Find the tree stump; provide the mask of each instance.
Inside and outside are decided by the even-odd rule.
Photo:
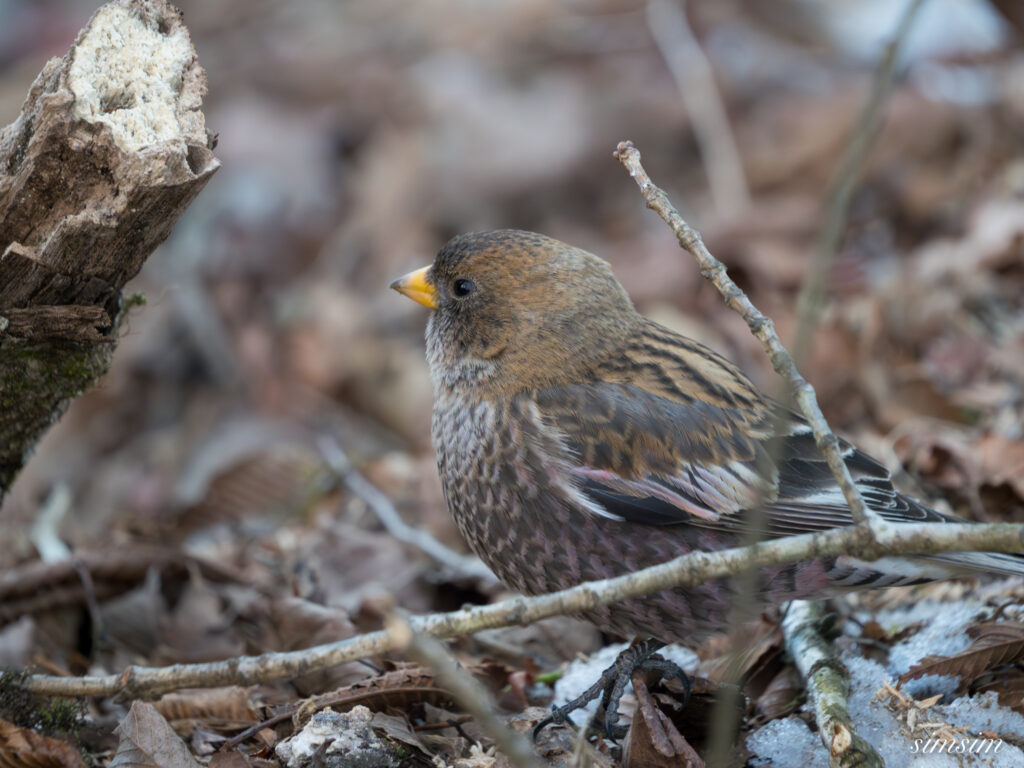
[[[36,79],[16,121],[0,131],[0,501],[41,435],[108,367],[115,346],[118,321],[125,309],[122,290],[220,165],[211,150],[201,106],[207,83],[179,11],[163,0],[117,0],[99,8],[63,58],[50,60]]]

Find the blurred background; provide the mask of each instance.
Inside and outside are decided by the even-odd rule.
[[[110,373],[48,432],[0,511],[0,567],[22,575],[46,545],[95,555],[108,569],[93,574],[101,614],[87,614],[78,578],[41,580],[32,598],[0,615],[0,663],[42,662],[66,670],[197,659],[304,645],[318,637],[281,635],[291,598],[344,611],[359,626],[368,596],[383,587],[413,612],[445,609],[498,594],[493,584],[452,574],[386,533],[364,499],[349,493],[317,441],[328,434],[409,521],[455,549],[464,549],[444,507],[428,436],[432,396],[421,343],[427,311],[387,289],[388,281],[427,262],[457,232],[510,227],[540,231],[605,257],[644,313],[727,354],[768,392],[780,389],[759,344],[704,280],[611,153],[620,139],[634,140],[650,173],[758,307],[774,319],[785,343],[793,342],[796,295],[813,258],[828,190],[886,43],[906,4],[895,0],[690,0],[685,4],[634,0],[361,0],[179,0],[210,87],[204,109],[222,167],[129,288],[146,302],[128,316]],[[834,427],[889,464],[907,489],[961,515],[984,520],[1024,520],[1024,6],[1014,0],[929,0],[916,21],[828,283],[824,317],[803,368]],[[14,121],[30,84],[48,57],[63,55],[98,4],[95,0],[0,0],[0,124]],[[102,615],[109,631],[100,649],[87,630]],[[180,567],[183,553],[222,568]]]

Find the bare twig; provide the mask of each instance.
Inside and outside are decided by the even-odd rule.
[[[327,435],[317,438],[318,447],[325,462],[351,492],[364,501],[388,532],[398,540],[416,547],[458,575],[490,581],[496,580],[492,572],[477,558],[463,555],[450,549],[424,531],[406,524],[389,499],[353,467],[337,440]]]
[[[837,768],[844,766],[883,767],[884,763],[872,746],[855,733],[847,702],[848,690],[843,671],[836,658],[833,644],[818,631],[824,616],[823,603],[798,600],[790,602],[782,621],[786,649],[806,682],[822,742],[829,751],[831,764]]]
[[[825,206],[826,214],[819,239],[817,255],[806,276],[798,299],[797,332],[791,364],[793,372],[803,359],[820,315],[827,275],[836,254],[858,175],[878,130],[883,105],[892,91],[899,49],[922,2],[917,0],[908,6],[876,71],[870,94],[860,114],[838,169]],[[734,710],[723,697],[719,703],[711,734],[711,764],[723,762],[731,746],[735,729]],[[735,617],[748,615],[752,606],[754,571],[740,575],[734,612]],[[667,0],[650,0],[648,6],[649,20],[654,21],[653,12],[658,7],[662,24],[685,25],[685,15],[677,12]],[[857,521],[857,503],[852,501],[830,457],[829,462]],[[750,513],[750,531],[759,530],[764,510],[759,506]],[[720,105],[712,104],[709,114],[701,123],[715,123],[722,112]],[[651,27],[659,40],[667,36],[668,32],[657,33],[661,26],[651,23]],[[781,425],[785,417],[781,405],[775,417],[777,425]],[[737,681],[732,675],[726,678],[731,682]],[[828,426],[822,417],[821,425]],[[816,421],[808,416],[812,424]]]
[[[727,305],[742,316],[755,336],[760,340],[774,368],[793,388],[795,400],[811,427],[816,441],[841,489],[856,523],[871,521],[872,526],[857,526],[859,536],[869,539],[875,534],[875,527],[884,523],[880,517],[866,506],[839,452],[838,440],[829,427],[818,405],[813,387],[802,377],[775,331],[773,322],[756,308],[728,275],[724,264],[710,254],[697,231],[684,221],[663,190],[654,185],[640,162],[640,153],[629,140],[618,143],[615,156],[629,171],[639,187],[648,207],[655,211],[671,227],[681,246],[698,260],[702,276],[712,282],[722,295]]]
[[[900,49],[924,0],[915,0],[907,6],[875,72],[870,93],[860,112],[828,193],[823,224],[819,234],[816,256],[804,280],[797,302],[797,329],[793,356],[797,362],[804,359],[821,314],[828,274],[835,259],[845,227],[851,202],[862,168],[880,128],[882,109],[893,89]],[[816,629],[823,611],[821,605],[795,601],[790,604],[782,624],[787,648],[807,686],[815,711],[815,718],[822,741],[829,752],[832,765],[883,765],[881,758],[854,730],[847,703],[848,688],[842,671],[835,660],[833,644],[820,636]]]
[[[72,493],[66,482],[58,481],[40,506],[30,530],[30,538],[43,563],[55,563],[70,559],[72,555],[71,550],[60,537],[59,528],[72,504]]]
[[[901,46],[924,0],[915,0],[907,6],[875,72],[870,93],[859,115],[838,167],[826,199],[824,221],[818,237],[816,256],[802,286],[797,303],[797,335],[794,344],[794,359],[799,362],[803,358],[818,320],[823,302],[827,276],[837,253],[845,227],[851,202],[861,170],[870,149],[879,132],[883,106],[892,92]]]
[[[1008,524],[881,524],[874,540],[865,540],[855,527],[839,528],[713,552],[695,552],[643,570],[615,578],[586,583],[551,594],[510,599],[496,604],[413,618],[409,622],[417,632],[440,638],[471,634],[483,629],[528,623],[556,615],[582,613],[603,605],[672,587],[690,587],[714,579],[730,577],[746,569],[841,555],[870,560],[885,556],[914,553],[923,555],[957,551],[1024,552],[1024,525]],[[174,665],[160,668],[128,667],[121,674],[72,678],[33,675],[20,682],[9,677],[11,683],[40,694],[71,696],[78,695],[148,697],[180,688],[246,685],[302,675],[358,659],[379,655],[396,648],[390,633],[379,631],[304,650],[235,658],[211,663]]]
[[[423,665],[433,669],[438,683],[445,689],[449,691],[462,708],[473,716],[475,722],[492,740],[500,752],[519,768],[541,768],[541,763],[530,743],[524,736],[505,725],[496,714],[496,702],[483,685],[467,672],[459,667],[455,660],[440,642],[433,638],[415,631],[408,620],[395,615],[389,620],[389,631],[397,643],[398,648]]]
[[[726,111],[719,94],[711,66],[687,22],[684,0],[678,0],[678,5],[672,0],[649,0],[646,7],[649,29],[676,83],[691,122],[704,165],[715,206],[724,218],[734,218],[750,205],[750,196],[740,157]]]
[[[73,558],[72,563],[80,579],[90,620],[93,645],[97,648],[101,648],[108,644],[109,640],[93,581],[87,565],[79,559]]]

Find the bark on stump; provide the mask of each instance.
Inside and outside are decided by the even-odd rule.
[[[207,84],[179,11],[163,0],[116,0],[97,10],[64,58],[50,60],[36,79],[16,121],[0,131],[0,501],[40,436],[109,366],[124,305],[122,290],[220,165],[210,150],[201,107]]]

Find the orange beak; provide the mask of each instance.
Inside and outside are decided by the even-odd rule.
[[[420,304],[432,309],[438,309],[437,292],[435,286],[426,278],[430,267],[424,267],[408,274],[392,282],[389,287],[399,292]]]

